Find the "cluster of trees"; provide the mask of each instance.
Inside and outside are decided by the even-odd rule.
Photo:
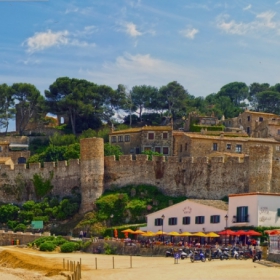
[[[106,156],[115,155],[117,159],[122,153],[121,148],[116,145],[111,145],[107,142],[108,140],[109,129],[106,127],[97,131],[89,129],[85,131],[78,137],[72,134],[61,135],[56,133],[51,137],[47,140],[36,139],[31,142],[30,147],[32,155],[28,160],[28,163],[42,162],[53,162],[80,158],[80,139],[94,137],[99,137],[103,138],[105,142],[104,147],[104,155]]]
[[[26,202],[20,206],[19,205],[7,204],[0,206],[0,224],[6,225],[11,229],[15,231],[25,231],[29,226],[30,228],[31,221],[37,220],[44,221],[44,224],[48,224],[52,220],[56,219],[61,221],[70,218],[75,214],[78,213],[81,201],[81,197],[79,193],[75,193],[71,196],[67,196],[60,200],[56,197],[46,197],[40,202],[36,202],[32,200]]]
[[[184,117],[193,110],[206,115],[214,114],[218,117],[224,116],[228,118],[237,116],[245,107],[250,105],[255,110],[279,114],[280,94],[280,83],[272,86],[266,83],[254,83],[249,86],[242,82],[235,82],[225,85],[216,93],[209,94],[205,97],[196,97],[190,94],[182,85],[175,81],[169,83],[159,88],[147,85],[135,86],[129,91],[122,83],[115,89],[105,85],[99,85],[83,79],[60,77],[44,92],[45,96],[41,95],[39,91],[34,85],[25,83],[16,83],[10,86],[6,84],[0,84],[0,127],[8,130],[10,120],[15,118],[15,105],[20,116],[18,125],[19,133],[23,134],[27,124],[27,120],[40,116],[45,117],[46,113],[69,116],[70,127],[74,135],[90,128],[95,129],[100,128],[103,122],[111,124],[115,122],[119,111],[127,113],[126,122],[131,125],[133,121],[144,121],[146,113],[153,114],[154,119],[160,120],[159,116],[165,115],[174,119]]]

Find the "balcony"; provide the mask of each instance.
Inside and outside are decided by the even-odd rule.
[[[232,223],[249,223],[249,215],[244,215],[246,216],[233,216]]]

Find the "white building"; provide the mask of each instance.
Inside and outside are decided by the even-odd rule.
[[[255,193],[233,194],[229,196],[228,222],[228,226],[272,226],[276,227],[280,226],[280,193],[267,193],[257,192]]]
[[[162,229],[166,232],[176,231],[179,232],[185,232],[183,231],[194,232],[203,231],[208,232],[212,231],[217,232],[222,230],[227,227],[236,226],[271,226],[280,227],[280,193],[263,193],[257,192],[253,193],[233,194],[229,195],[229,203],[219,200],[207,200],[189,199],[153,213],[147,215],[147,226],[144,230],[152,231],[155,232]]]
[[[220,231],[224,229],[227,225],[227,220],[224,218],[227,214],[228,206],[226,202],[219,200],[209,200],[187,199],[187,200],[158,211],[147,215],[147,227],[143,230],[151,231],[155,232],[163,229],[163,231],[168,232],[175,231],[180,232],[184,232],[186,231],[191,232],[206,231],[204,232],[216,231]]]

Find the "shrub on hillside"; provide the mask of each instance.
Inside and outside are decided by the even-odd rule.
[[[80,247],[78,243],[70,242],[66,242],[60,246],[61,252],[66,253],[72,252],[78,250]]]
[[[50,251],[50,252],[55,250],[56,246],[54,243],[50,242],[45,242],[41,244],[39,248],[41,252],[42,251]]]

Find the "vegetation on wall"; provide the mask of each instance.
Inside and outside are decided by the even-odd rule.
[[[125,228],[125,224],[141,224],[145,223],[145,216],[150,213],[154,212],[167,207],[171,205],[182,201],[186,199],[186,197],[175,197],[165,196],[157,187],[148,185],[132,185],[120,188],[115,187],[110,190],[108,190],[99,198],[95,202],[96,206],[95,210],[86,214],[76,227],[77,230],[82,229],[86,230],[90,235],[99,236],[112,236],[112,231],[111,227],[118,228]]]
[[[39,198],[41,198],[45,196],[50,193],[50,192],[53,188],[53,184],[52,186],[51,181],[52,180],[54,175],[53,171],[49,172],[50,175],[49,178],[45,179],[39,174],[37,174],[37,173],[33,175],[33,179],[32,182],[33,182],[36,195]]]

